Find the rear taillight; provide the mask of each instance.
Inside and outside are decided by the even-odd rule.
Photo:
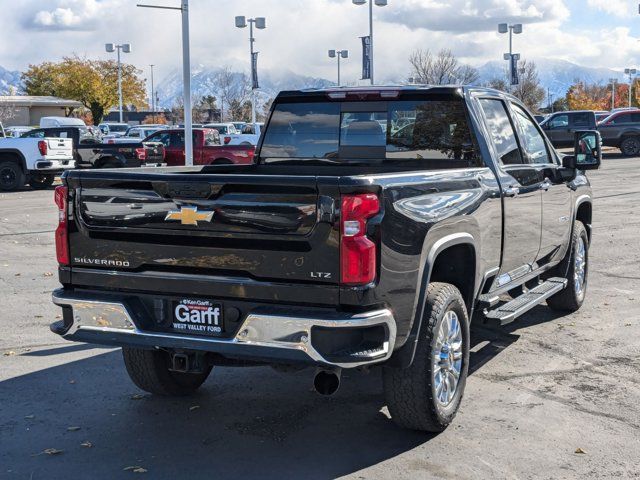
[[[146,159],[146,152],[145,148],[136,148],[135,150],[138,160],[143,161]]]
[[[42,140],[41,139],[38,143],[38,149],[40,153],[42,156],[46,156],[48,152],[48,146],[46,141]]]
[[[57,186],[54,195],[55,202],[58,208],[58,225],[55,232],[55,240],[57,260],[60,265],[69,265],[68,225],[67,214],[67,202],[68,188],[65,186]]]
[[[231,139],[231,137],[229,136],[225,136],[224,139],[224,144],[226,145],[230,143]]]
[[[340,247],[341,263],[341,283],[349,285],[363,285],[372,282],[376,276],[376,244],[366,236],[367,220],[376,215],[380,208],[378,197],[374,194],[343,195],[341,205]]]

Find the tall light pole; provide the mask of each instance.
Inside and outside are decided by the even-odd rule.
[[[121,60],[120,54],[122,50],[123,53],[131,53],[131,44],[114,45],[113,43],[106,43],[105,48],[106,52],[111,53],[117,50],[117,79],[118,85],[119,107],[119,122],[123,124],[123,111],[122,88]]]
[[[513,54],[513,34],[521,34],[523,30],[522,24],[514,24],[510,25],[506,23],[502,23],[498,25],[498,32],[501,34],[509,33],[509,53],[505,53],[503,56],[504,59],[509,61],[509,70],[510,76],[509,83],[510,87],[509,89],[511,92],[511,86],[518,84],[517,71],[517,62],[520,58],[520,54]]]
[[[611,83],[612,91],[611,110],[615,109],[615,87],[617,80],[616,78],[610,78],[609,81]]]
[[[387,0],[356,0],[352,0],[352,3],[356,5],[364,5],[368,1],[369,5],[369,49],[370,53],[369,62],[370,82],[372,86],[374,83],[374,61],[373,38],[373,5],[381,7],[385,6],[388,4]]]
[[[243,16],[235,16],[235,26],[238,28],[244,28],[247,26],[247,22],[249,23],[250,39],[251,70],[252,90],[252,97],[251,101],[252,109],[252,123],[256,123],[256,99],[255,90],[259,88],[257,73],[257,58],[258,52],[254,52],[254,45],[255,39],[253,35],[253,30],[254,24],[257,29],[266,29],[266,19],[263,17],[250,18],[248,19]]]
[[[154,81],[153,70],[154,64],[150,64],[151,74],[151,101],[152,117],[152,121],[155,125],[155,100],[154,85]]]
[[[636,75],[638,71],[634,68],[626,68],[623,72],[629,76],[629,108],[631,108],[632,98],[631,100],[632,91],[633,79]]]
[[[329,50],[328,53],[329,58],[337,58],[337,86],[341,86],[340,63],[340,59],[343,58],[348,58],[348,54],[349,54],[348,50]]]
[[[177,10],[181,12],[182,28],[182,45],[183,67],[183,102],[184,106],[185,142],[185,165],[193,166],[193,148],[192,125],[191,90],[190,61],[189,26],[189,0],[181,0],[181,7],[173,7],[143,4],[136,4],[140,7],[173,10]]]

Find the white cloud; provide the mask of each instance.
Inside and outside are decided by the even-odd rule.
[[[451,48],[463,61],[478,65],[492,59],[500,60],[507,47],[507,36],[497,34],[497,22],[524,22],[524,34],[514,37],[514,48],[525,58],[556,57],[591,66],[622,67],[632,65],[640,55],[640,42],[636,41],[628,27],[614,27],[600,21],[598,29],[584,28],[571,18],[567,0],[390,0],[388,7],[374,7],[376,76],[402,78],[409,73],[408,56],[414,48]],[[278,72],[290,70],[310,76],[335,77],[335,62],[327,58],[327,49],[350,49],[351,56],[343,62],[343,79],[356,82],[360,73],[360,36],[368,34],[367,8],[355,6],[347,0],[191,0],[191,65],[229,66],[247,71],[249,67],[248,31],[234,28],[234,15],[263,16],[267,17],[267,29],[255,32],[260,68]],[[132,43],[133,53],[124,55],[123,60],[136,65],[148,74],[149,64],[156,64],[156,81],[181,66],[180,13],[173,11],[136,8],[136,0],[21,0],[3,11],[3,37],[14,41],[0,41],[0,66],[22,70],[29,64],[58,59],[75,53],[92,58],[114,58],[104,51],[104,42]],[[178,0],[157,0],[149,3],[178,4]]]
[[[587,2],[588,6],[597,10],[603,11],[608,14],[620,17],[628,17],[631,13],[630,4],[633,3],[628,0],[588,0]],[[635,2],[633,2],[635,7]]]
[[[36,28],[43,28],[59,30],[74,30],[78,29],[85,30],[92,30],[100,14],[113,3],[107,1],[99,3],[97,0],[63,0],[58,2],[58,6],[51,10],[41,10],[36,12],[32,20],[32,26]]]

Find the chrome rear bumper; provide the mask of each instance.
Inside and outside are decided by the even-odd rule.
[[[187,349],[214,352],[234,357],[248,357],[276,361],[302,361],[345,368],[350,368],[387,361],[391,355],[395,344],[396,326],[392,313],[387,308],[358,314],[336,313],[321,318],[302,309],[298,310],[257,307],[247,315],[234,336],[226,338],[188,335],[142,330],[136,325],[135,316],[129,310],[125,302],[110,300],[98,296],[70,293],[63,290],[53,291],[53,302],[58,306],[71,308],[72,324],[59,333],[66,339],[118,346],[136,346],[146,348],[166,348]],[[378,348],[362,352],[355,352],[351,357],[337,360],[321,353],[314,342],[314,327],[337,332],[346,328],[353,329],[384,326],[384,338]],[[52,324],[52,331],[60,330],[60,325]]]

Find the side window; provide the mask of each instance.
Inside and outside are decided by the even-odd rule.
[[[179,148],[184,147],[185,143],[184,138],[184,132],[175,132],[171,134],[170,145],[171,147],[175,147]]]
[[[512,107],[515,113],[515,121],[521,140],[523,149],[529,159],[529,163],[540,164],[545,164],[552,163],[543,137],[538,130],[536,124],[520,106],[512,104]]]
[[[204,132],[204,145],[207,146],[213,146],[220,145],[219,135],[217,135],[216,131],[212,130],[211,130]]]
[[[578,113],[574,114],[572,120],[574,128],[575,127],[581,128],[584,127],[589,127],[590,125],[590,117],[589,113],[584,112],[586,113]]]
[[[557,129],[568,128],[569,126],[569,120],[568,115],[558,115],[550,120],[547,124],[550,130],[551,129]]]
[[[523,162],[522,156],[516,140],[515,133],[504,104],[501,100],[493,99],[480,99],[480,104],[485,115],[487,125],[494,144],[496,148],[500,161],[503,165],[522,164]]]
[[[622,124],[631,123],[631,114],[629,113],[623,113],[616,116],[612,119],[612,123],[615,124]]]
[[[44,130],[33,130],[22,135],[23,138],[43,138],[45,137]]]
[[[149,141],[159,142],[163,144],[165,148],[170,146],[171,133],[169,132],[163,132],[153,136],[153,138],[150,138]]]

